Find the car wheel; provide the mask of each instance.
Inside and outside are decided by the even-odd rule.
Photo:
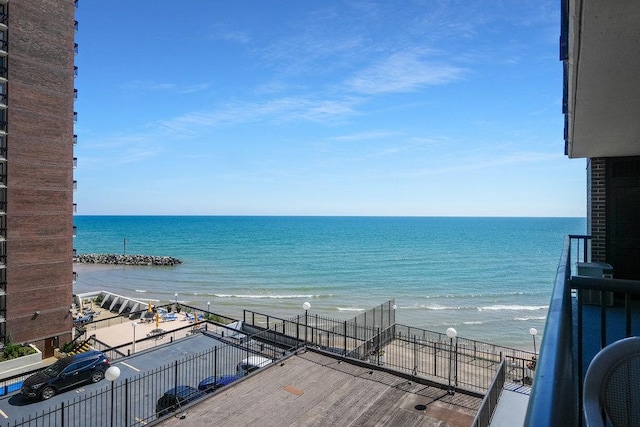
[[[100,381],[104,378],[105,375],[103,371],[97,370],[92,373],[90,378],[91,382],[96,383]]]
[[[46,400],[52,397],[56,394],[56,389],[50,386],[47,386],[42,390],[41,395],[42,400]]]

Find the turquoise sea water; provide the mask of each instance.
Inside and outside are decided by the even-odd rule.
[[[311,312],[345,319],[395,297],[397,307],[398,323],[444,332],[450,325],[457,329],[459,336],[515,347],[530,347],[529,327],[536,327],[542,336],[551,291],[565,235],[585,233],[585,218],[333,217],[108,216],[76,216],[77,236],[73,244],[79,253],[123,253],[134,254],[175,256],[184,262],[176,267],[132,267],[74,266],[79,275],[73,291],[79,293],[102,289],[145,301],[170,302],[177,292],[179,301],[205,308],[209,301],[214,312],[240,317],[243,308],[288,317],[303,313],[302,302],[311,302]]]

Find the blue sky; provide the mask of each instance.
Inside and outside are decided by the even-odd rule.
[[[562,65],[558,58],[559,4],[557,0],[366,1],[266,0],[236,1],[184,0],[177,2],[141,0],[81,0],[76,14],[79,22],[76,87],[79,91],[75,179],[79,182],[75,198],[80,214],[309,215],[522,216],[585,216],[585,161],[563,156]]]

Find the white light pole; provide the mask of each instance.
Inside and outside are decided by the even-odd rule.
[[[303,308],[305,311],[305,345],[307,344],[307,340],[308,336],[307,332],[308,328],[308,310],[309,310],[311,306],[309,302],[304,302],[303,304]]]
[[[452,360],[453,352],[453,339],[457,337],[457,331],[451,327],[446,330],[446,334],[450,339],[450,349],[449,366],[449,370],[448,389],[447,393],[451,395],[455,394],[455,389],[451,385]]]
[[[138,325],[137,322],[133,321],[132,320],[131,325],[133,329],[133,340],[132,351],[134,355],[136,352],[136,326]]]
[[[177,312],[178,297],[178,293],[175,293],[175,300],[174,311]]]
[[[120,369],[115,366],[110,366],[105,373],[105,377],[111,384],[111,418],[110,422],[111,427],[115,426],[114,425],[114,387],[113,383],[120,375]]]
[[[207,305],[207,311],[209,315],[210,313],[210,303],[208,300]]]
[[[533,340],[534,352],[534,356],[536,353],[536,341],[537,329],[532,327],[532,328],[529,329],[529,332],[532,336]]]

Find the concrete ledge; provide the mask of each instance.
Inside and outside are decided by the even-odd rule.
[[[6,378],[36,369],[44,366],[42,363],[42,354],[35,346],[30,344],[29,346],[36,350],[36,353],[1,362],[0,363],[0,378]]]

